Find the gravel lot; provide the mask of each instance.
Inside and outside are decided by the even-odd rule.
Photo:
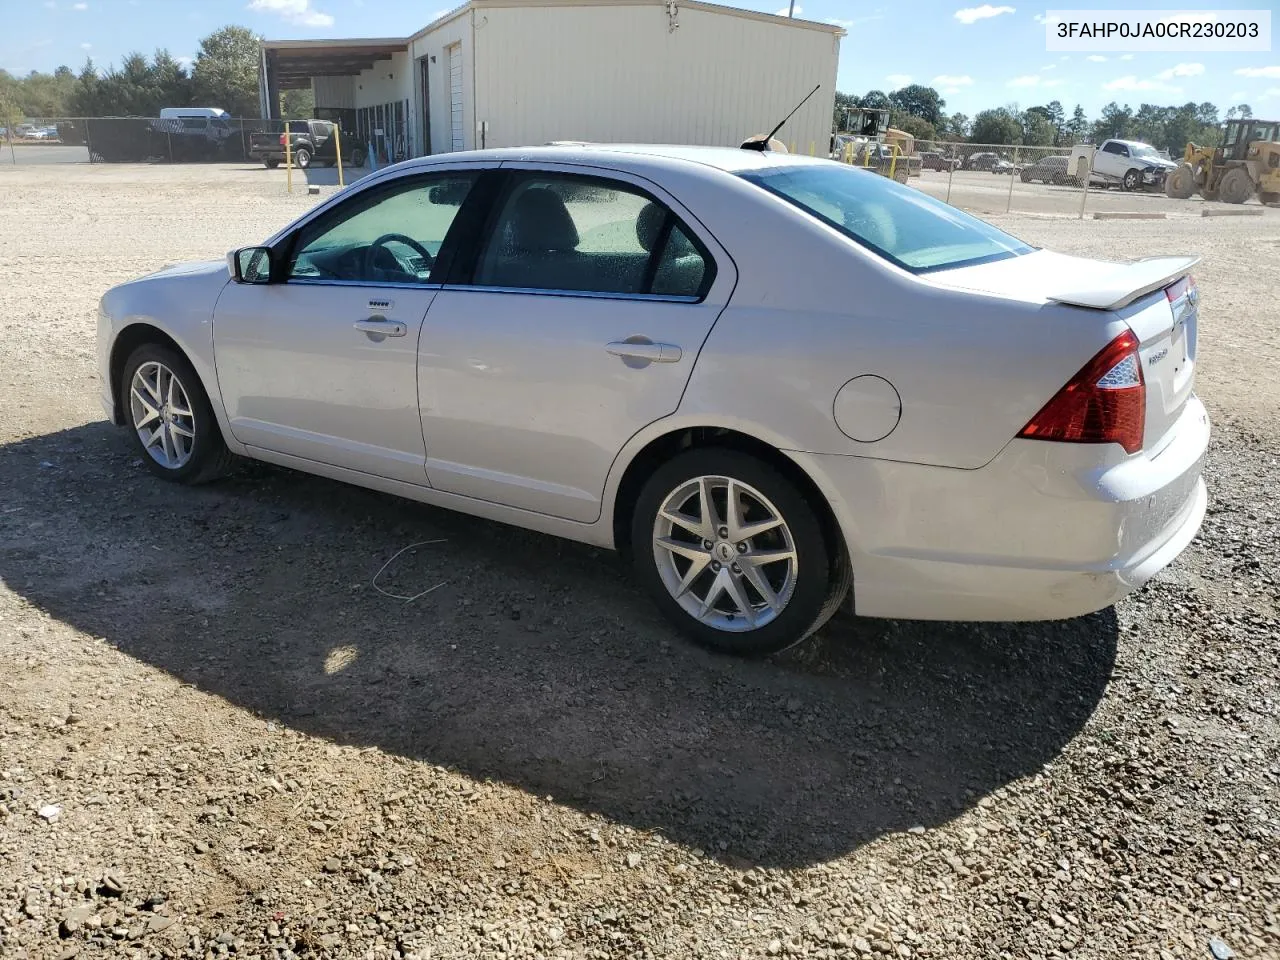
[[[0,177],[0,799],[0,957],[268,957],[1081,957],[1280,957],[1280,663],[1277,508],[1280,210],[1247,219],[1095,222],[1022,216],[996,218],[1015,234],[1065,251],[1117,257],[1202,252],[1201,391],[1216,421],[1205,531],[1176,565],[1117,609],[1063,624],[982,625],[836,620],[816,642],[777,663],[745,664],[708,656],[676,640],[609,554],[265,466],[247,466],[228,482],[188,492],[154,481],[97,408],[93,342],[95,300],[107,286],[179,259],[212,257],[268,234],[312,201],[283,191],[284,174],[244,167],[17,166]],[[411,606],[380,596],[369,581],[401,546],[442,539],[399,558],[382,584],[412,591],[447,584]]]

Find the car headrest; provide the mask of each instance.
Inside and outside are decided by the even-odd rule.
[[[642,210],[637,219],[636,228],[638,242],[645,251],[652,253],[655,245],[658,241],[667,213],[665,209],[655,202],[650,202]],[[664,257],[668,256],[678,258],[696,252],[682,230],[673,225],[667,242],[669,247],[664,253]]]
[[[516,251],[538,253],[575,250],[580,238],[574,222],[563,201],[554,191],[545,187],[534,187],[523,192],[515,202],[511,223],[513,245]]]

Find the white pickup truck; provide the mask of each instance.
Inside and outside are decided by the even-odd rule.
[[[1151,145],[1135,141],[1108,139],[1098,146],[1077,145],[1072,148],[1068,166],[1071,175],[1081,182],[1090,172],[1090,154],[1092,158],[1091,181],[1120,185],[1124,190],[1163,189],[1165,179],[1177,166],[1176,162],[1163,156]]]

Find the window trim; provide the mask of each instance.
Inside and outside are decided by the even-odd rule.
[[[435,279],[420,283],[396,281],[343,280],[289,276],[303,235],[319,236],[334,226],[375,206],[391,195],[416,189],[435,180],[466,176],[473,178],[472,185],[442,240],[439,252],[432,265],[432,273],[440,264],[442,276],[447,276],[458,253],[459,224],[474,199],[487,172],[486,168],[463,167],[431,170],[406,176],[391,178],[360,191],[323,211],[287,234],[273,251],[274,268],[271,284],[304,284],[314,286],[357,286],[417,289],[440,289],[444,281]],[[280,249],[281,257],[274,257],[275,249]]]
[[[494,184],[487,211],[477,229],[460,244],[464,254],[455,258],[443,284],[450,290],[527,295],[545,295],[553,297],[700,304],[707,299],[719,275],[719,264],[703,240],[668,203],[639,183],[602,173],[568,170],[558,167],[503,167],[500,172],[502,181]],[[630,193],[655,203],[666,212],[665,236],[662,252],[677,226],[703,259],[704,271],[697,295],[681,295],[552,289],[480,284],[474,281],[483,256],[495,237],[498,223],[514,190],[524,181],[539,179],[565,179]],[[650,264],[661,260],[650,252]]]

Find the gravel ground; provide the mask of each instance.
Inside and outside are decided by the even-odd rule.
[[[1169,571],[1116,609],[1062,624],[982,625],[836,620],[816,642],[777,662],[745,664],[704,655],[673,638],[609,554],[264,466],[248,466],[227,482],[188,492],[154,481],[96,407],[93,306],[106,286],[178,259],[212,256],[268,234],[311,201],[283,194],[283,176],[247,168],[21,168],[0,171],[0,610],[0,957],[69,957],[966,957],[1280,957],[1280,640],[1277,628],[1277,346],[1274,281],[1280,274],[1278,214],[1241,220],[1092,223],[1013,216],[999,222],[1035,243],[1102,256],[1203,252],[1202,390],[1217,429],[1207,471],[1212,501],[1202,535]],[[397,560],[380,586],[438,590],[408,606],[370,588],[376,570],[404,544],[433,541]]]

